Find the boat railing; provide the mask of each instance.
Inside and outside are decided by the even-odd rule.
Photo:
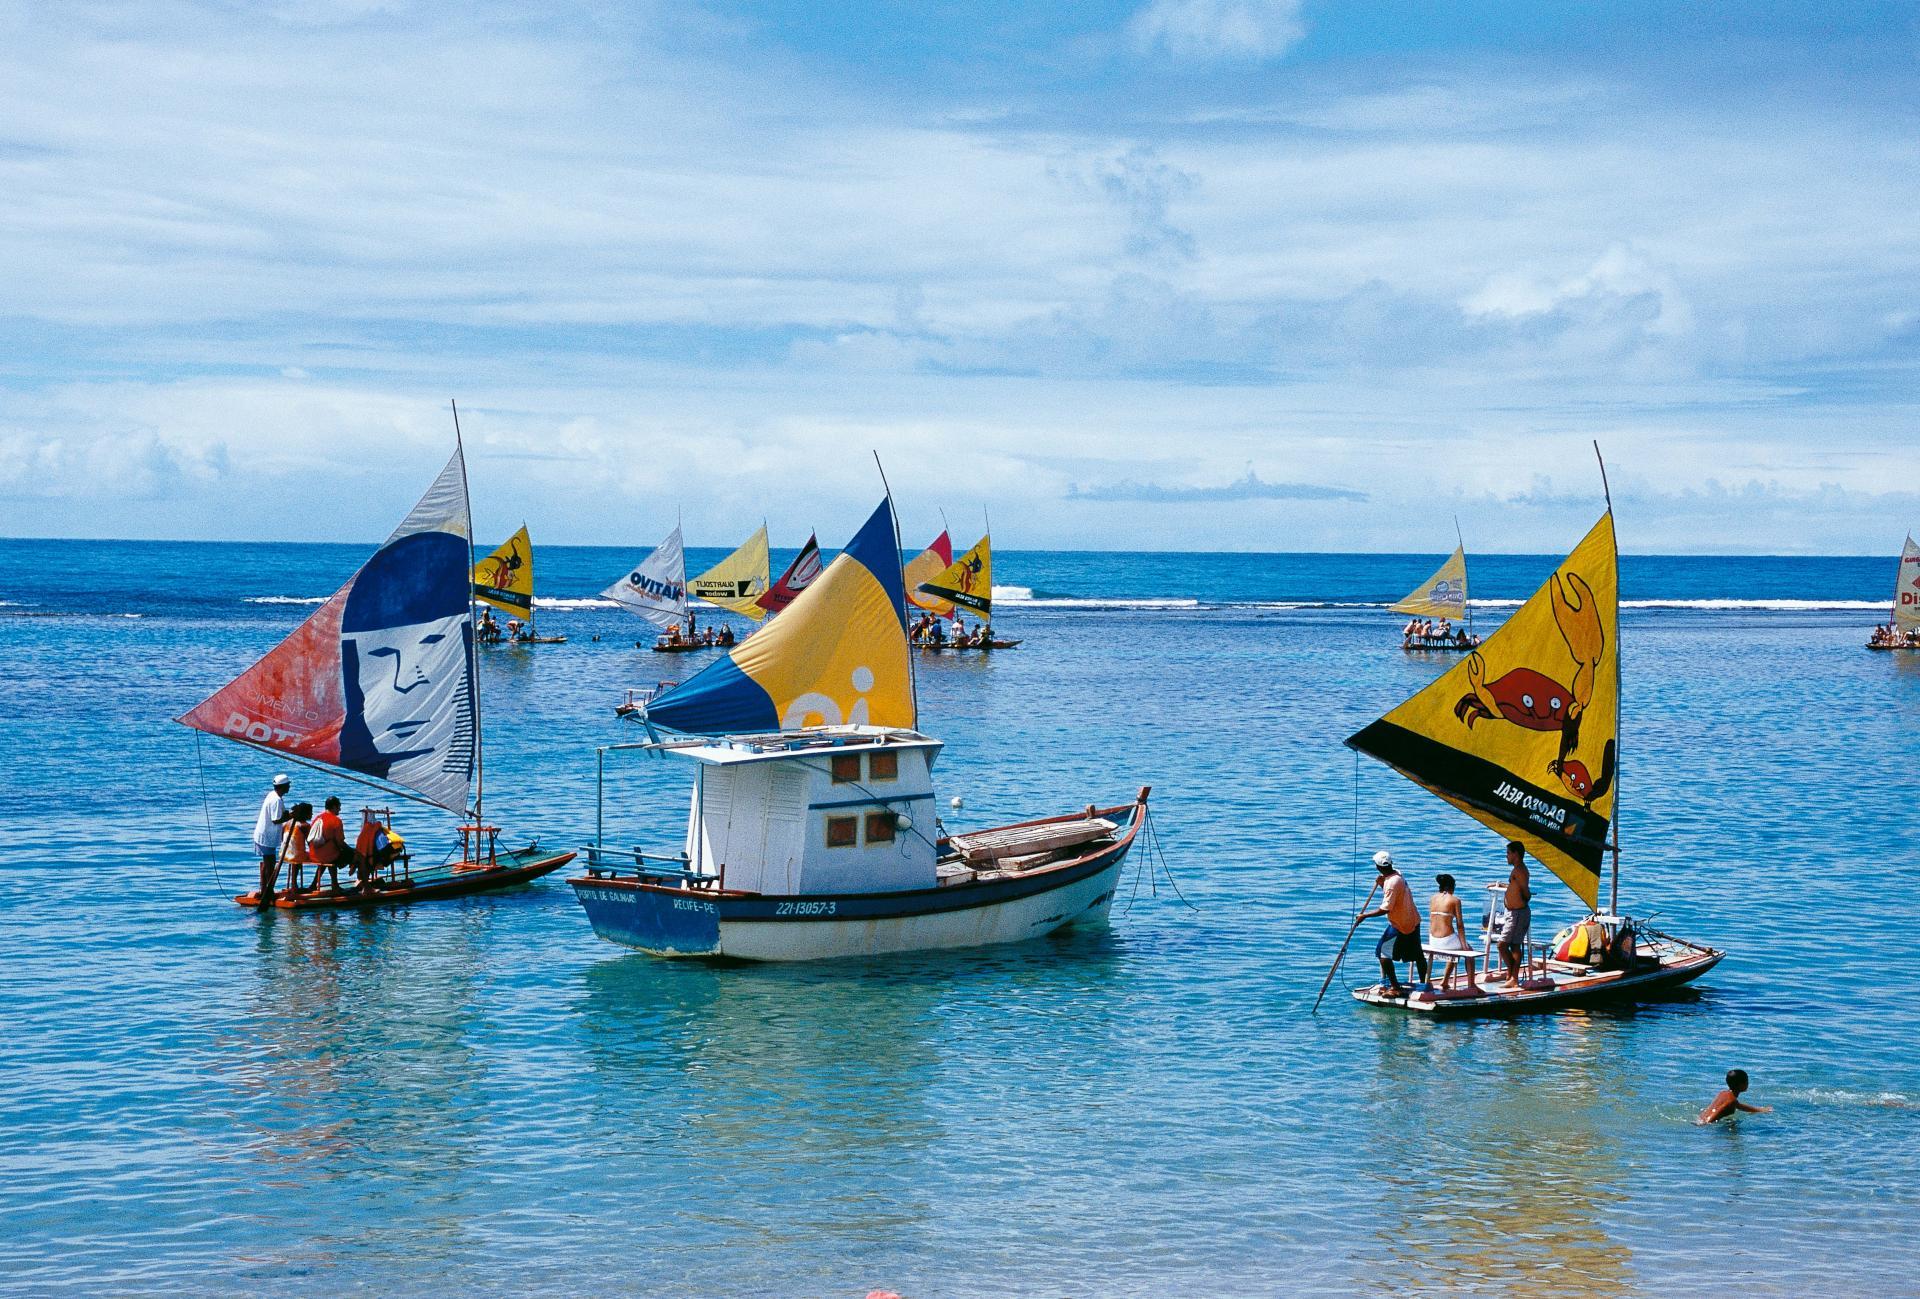
[[[720,875],[695,869],[686,854],[650,854],[635,846],[624,853],[588,844],[582,851],[585,858],[587,875],[594,879],[634,879],[644,882],[676,882],[692,887],[709,887],[719,882]],[[625,864],[630,855],[632,864]]]

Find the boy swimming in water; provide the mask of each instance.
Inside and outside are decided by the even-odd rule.
[[[1758,1107],[1747,1104],[1738,1098],[1749,1087],[1749,1079],[1746,1071],[1735,1068],[1726,1074],[1726,1086],[1700,1114],[1697,1123],[1703,1125],[1712,1123],[1734,1116],[1737,1112],[1756,1113],[1771,1113],[1771,1107]]]

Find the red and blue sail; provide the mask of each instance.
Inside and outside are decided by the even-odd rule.
[[[914,727],[916,712],[906,628],[905,591],[891,502],[883,502],[850,542],[779,617],[703,671],[656,697],[644,711],[649,724],[689,734],[722,735],[844,724]]]
[[[469,594],[472,560],[468,496],[463,457],[458,451],[402,524],[349,581],[266,656],[178,720],[199,730],[402,786],[449,810],[466,811],[476,763],[478,721]]]

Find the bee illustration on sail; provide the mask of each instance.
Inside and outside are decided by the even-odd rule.
[[[476,625],[478,643],[522,645],[566,643],[564,635],[541,636],[535,626],[534,571],[532,545],[527,527],[523,524],[513,536],[472,568],[472,597],[485,606]],[[495,608],[509,616],[504,628],[491,615]]]
[[[962,555],[939,568],[938,557],[951,554],[948,534],[944,531],[932,546],[908,566],[909,600],[928,613],[909,628],[912,644],[924,651],[998,650],[1017,647],[1021,640],[996,637],[992,628],[993,596],[990,535],[984,535]],[[959,611],[964,609],[978,615],[979,621],[972,630],[960,630]],[[953,618],[956,631],[949,635],[946,618]]]
[[[1618,561],[1611,505],[1540,589],[1497,631],[1435,681],[1348,739],[1346,744],[1387,764],[1480,823],[1553,872],[1593,914],[1549,945],[1528,942],[1531,891],[1522,866],[1500,885],[1490,885],[1483,950],[1427,945],[1424,953],[1468,958],[1463,982],[1455,974],[1398,996],[1388,984],[1355,992],[1365,1002],[1439,1014],[1476,1014],[1552,1008],[1596,998],[1656,994],[1694,979],[1718,962],[1725,953],[1672,938],[1618,913],[1619,847],[1615,824],[1620,706]],[[1388,973],[1394,960],[1413,960],[1424,973],[1425,961],[1402,916],[1382,941],[1380,956]],[[1473,975],[1476,960],[1491,960],[1506,935],[1512,984],[1484,986]],[[1609,850],[1614,854],[1609,911],[1598,911],[1600,882]],[[1392,855],[1381,853],[1382,882],[1394,893]]]
[[[458,448],[434,483],[388,540],[343,586],[268,654],[177,720],[192,729],[279,754],[386,792],[461,814],[463,851],[458,863],[414,870],[408,857],[348,862],[360,881],[355,888],[326,890],[299,888],[306,844],[283,843],[293,887],[281,894],[264,869],[261,890],[235,899],[244,906],[300,909],[388,904],[515,885],[563,866],[574,854],[497,849],[498,828],[484,824],[479,793],[482,769],[481,722],[470,589],[473,561],[464,455]],[[391,830],[391,809],[367,808],[364,817]]]
[[[648,727],[650,751],[682,757],[695,766],[688,837],[679,853],[612,854],[600,838],[588,849],[588,872],[570,881],[595,930],[603,938],[662,956],[787,961],[1021,941],[1071,925],[1105,923],[1122,863],[1146,819],[1146,788],[1132,802],[969,833],[948,833],[936,819],[932,770],[943,743],[919,731],[918,702],[908,641],[907,594],[891,500],[887,500],[778,618],[693,676],[636,704],[628,715]]]

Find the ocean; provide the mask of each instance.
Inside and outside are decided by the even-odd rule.
[[[1340,990],[1370,976],[1364,949],[1316,1015],[1309,1011],[1379,847],[1391,848],[1416,886],[1449,869],[1469,893],[1502,874],[1500,840],[1341,742],[1444,668],[1399,650],[1395,599],[1441,556],[997,553],[997,629],[1024,644],[997,656],[927,656],[919,666],[924,728],[949,744],[936,773],[955,830],[1123,801],[1147,783],[1164,858],[1135,851],[1109,928],[983,951],[770,968],[661,962],[596,939],[561,876],[514,893],[366,914],[258,917],[227,900],[250,883],[249,827],[276,761],[170,722],[261,654],[349,576],[371,547],[15,541],[0,603],[0,1293],[369,1294],[903,1296],[1572,1293],[1677,1296],[1919,1293],[1901,1224],[1920,1212],[1920,1070],[1909,990],[1920,659],[1861,648],[1892,587],[1894,558],[1625,557],[1620,805],[1625,910],[1732,953],[1693,993],[1649,1006],[1486,1023],[1416,1023],[1356,1006]],[[483,654],[488,806],[511,841],[579,845],[593,834],[596,747],[642,738],[612,712],[626,691],[690,669],[634,647],[645,625],[592,597],[645,550],[540,549],[541,624],[570,644]],[[608,839],[671,850],[685,833],[687,772],[674,762],[623,751],[607,755]],[[1486,631],[1549,574],[1556,556],[1472,556],[1477,623]],[[1738,1065],[1773,1113],[1703,1130],[1691,1119]],[[452,818],[401,806],[414,849],[452,845]],[[1541,872],[1535,930],[1576,918],[1579,904]],[[296,769],[297,795],[358,797],[346,781]]]

